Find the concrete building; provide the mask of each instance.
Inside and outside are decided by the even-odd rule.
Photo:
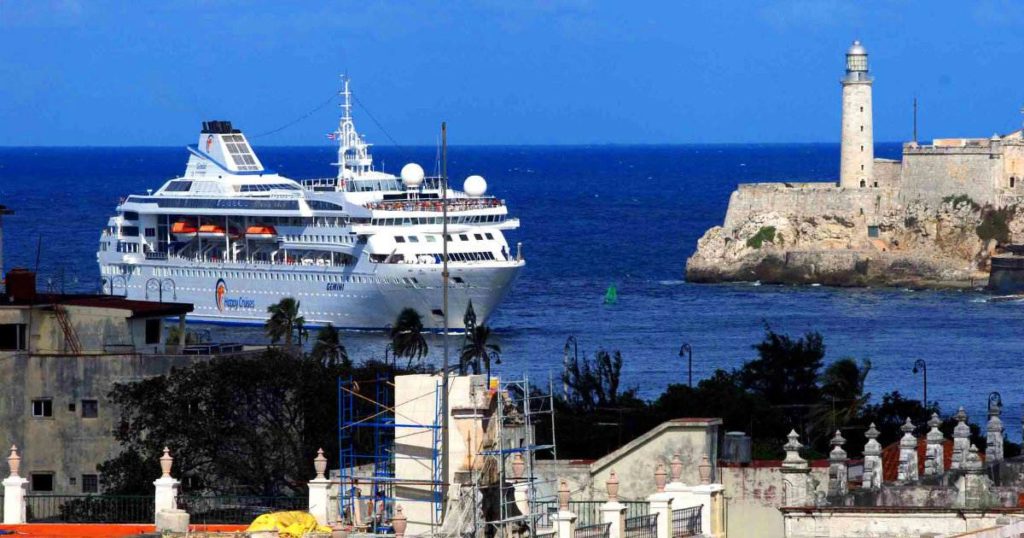
[[[4,390],[0,398],[0,441],[26,449],[22,468],[30,493],[76,494],[100,492],[102,483],[96,466],[119,453],[119,447],[112,434],[120,414],[106,398],[115,384],[168,373],[174,367],[184,367],[210,356],[168,354],[164,320],[169,317],[183,318],[193,307],[186,304],[131,301],[112,296],[36,294],[34,274],[16,268],[8,273],[6,292],[0,295],[0,379],[4,379]]]
[[[868,53],[860,41],[854,41],[846,54],[846,74],[842,81],[842,113],[840,186],[849,188],[866,187],[873,176],[872,166],[874,161],[872,111],[872,80],[868,73]]]
[[[2,281],[5,274],[4,269],[3,225],[3,216],[13,214],[13,211],[2,205],[0,205],[0,281]]]

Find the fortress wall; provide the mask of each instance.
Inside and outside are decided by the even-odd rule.
[[[938,203],[947,196],[967,195],[976,202],[981,204],[998,202],[998,195],[1002,182],[1004,163],[998,146],[991,149],[987,147],[934,147],[908,148],[904,151],[899,200],[903,202],[915,200]]]
[[[814,217],[826,215],[855,217],[877,215],[888,207],[892,199],[891,190],[879,188],[847,188],[839,187],[832,183],[764,183],[762,184],[742,184],[732,193],[724,224],[724,228],[733,228],[741,225],[752,216],[772,212],[784,215],[794,215]]]
[[[902,163],[899,161],[884,159],[876,159],[874,162],[873,171],[874,175],[872,185],[877,184],[878,187],[891,189],[898,188],[901,176],[902,167]]]

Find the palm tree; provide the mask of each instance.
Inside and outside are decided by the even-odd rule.
[[[853,421],[870,398],[870,393],[864,393],[866,379],[872,367],[870,360],[864,360],[859,364],[853,358],[842,358],[828,365],[821,377],[822,401],[811,409],[811,417],[817,435],[827,436]]]
[[[390,335],[392,342],[392,351],[397,360],[398,356],[407,357],[409,367],[414,359],[421,359],[428,354],[428,346],[423,334],[423,325],[421,316],[413,308],[405,308],[399,314],[390,331]]]
[[[341,365],[346,368],[352,366],[345,347],[341,341],[340,331],[329,322],[324,328],[319,331],[311,351],[311,357],[326,365],[332,366]]]
[[[303,336],[307,334],[304,328],[305,320],[303,316],[299,315],[300,302],[291,297],[286,297],[276,304],[269,306],[267,310],[270,316],[265,325],[265,332],[271,339],[272,343],[277,343],[283,338],[286,347],[291,348],[294,336],[298,335],[300,345]]]
[[[501,349],[499,345],[495,343],[489,342],[491,334],[491,329],[485,325],[480,325],[475,327],[466,336],[466,341],[462,349],[460,357],[460,365],[464,366],[469,364],[473,365],[474,374],[479,374],[479,367],[482,361],[484,365],[489,379],[490,376],[490,364],[492,353],[499,364]]]

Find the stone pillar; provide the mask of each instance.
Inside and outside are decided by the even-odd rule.
[[[799,455],[799,451],[802,445],[798,440],[798,434],[792,429],[788,436],[788,441],[784,446],[786,456],[782,463],[783,495],[782,507],[813,506],[813,497],[809,489],[809,476],[810,470],[808,462]]]
[[[953,436],[953,449],[950,468],[954,470],[961,468],[967,456],[970,446],[970,429],[967,423],[968,417],[964,408],[961,405],[954,417],[958,422],[954,429]]]
[[[882,448],[876,438],[881,434],[876,428],[875,424],[871,423],[865,434],[868,439],[863,450],[864,458],[864,474],[862,487],[870,489],[879,489],[883,481],[883,470],[881,454]]]
[[[618,497],[619,481],[614,470],[611,470],[606,485],[608,501],[600,506],[601,522],[610,524],[608,538],[625,538],[625,528],[626,506],[619,501]]]
[[[25,497],[28,480],[19,476],[20,460],[16,446],[12,445],[8,461],[10,472],[9,476],[3,480],[4,497],[3,502],[3,524],[21,524],[26,523],[26,506]]]
[[[908,416],[901,430],[904,434],[900,441],[899,463],[898,472],[898,480],[903,482],[916,481],[919,475],[918,470],[918,463],[917,440],[913,434],[915,427]]]
[[[710,463],[706,453],[702,458],[702,466],[707,466],[707,472],[701,472],[701,484],[691,489],[692,506],[701,506],[702,535],[714,538],[721,538],[725,536],[725,518],[724,485],[710,483]],[[675,508],[685,508],[688,506],[680,506]]]
[[[957,480],[955,485],[957,489],[957,502],[959,507],[968,508],[979,508],[989,504],[990,490],[992,483],[985,474],[977,446],[971,445],[968,450],[961,468],[964,472]]]
[[[183,354],[186,343],[187,330],[186,329],[186,318],[185,314],[180,314],[178,318],[178,353]],[[111,294],[113,289],[111,284]]]
[[[329,497],[329,492],[330,480],[326,478],[325,474],[327,466],[327,460],[321,447],[314,459],[314,468],[316,472],[316,477],[308,482],[308,510],[310,514],[314,516],[319,524],[325,526],[331,522],[331,503]]]
[[[998,402],[990,404],[989,410],[989,417],[986,429],[987,434],[986,436],[987,442],[985,454],[986,454],[986,464],[995,464],[1003,461],[1003,452],[1004,432],[1003,424],[1000,417],[1002,405]]]
[[[938,417],[937,413],[933,413],[931,418],[927,423],[930,429],[926,436],[926,459],[924,472],[926,476],[942,475],[945,471],[944,465],[944,437],[939,428],[942,422]]]
[[[154,481],[155,491],[154,506],[155,522],[157,532],[169,531],[183,533],[188,531],[189,516],[184,510],[179,510],[176,503],[180,482],[171,476],[171,471],[173,463],[173,459],[169,453],[169,449],[165,446],[160,462],[162,473],[161,477]]]
[[[576,522],[577,518],[575,514],[569,510],[570,491],[566,480],[561,480],[559,486],[558,495],[559,509],[553,519],[554,524],[558,538],[575,538]]]
[[[647,498],[649,505],[649,514],[657,515],[656,526],[656,538],[671,538],[672,500],[671,494],[663,492],[659,492],[651,495]]]
[[[830,442],[833,447],[830,453],[829,458],[830,465],[829,472],[828,492],[830,496],[840,496],[845,495],[848,491],[848,472],[847,453],[842,447],[846,440],[842,437],[841,433],[838,429]]]

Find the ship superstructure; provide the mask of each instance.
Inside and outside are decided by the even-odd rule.
[[[487,184],[481,176],[468,177],[461,192],[450,187],[443,193],[441,177],[427,177],[419,164],[406,164],[398,176],[374,169],[368,145],[354,128],[349,83],[345,79],[341,95],[343,112],[337,130],[331,135],[339,145],[336,177],[296,181],[265,169],[243,133],[224,120],[204,122],[197,144],[187,148],[190,154],[184,173],[150,194],[125,197],[101,235],[98,256],[104,292],[130,298],[194,303],[193,321],[260,324],[267,319],[267,308],[288,296],[298,300],[307,323],[353,329],[383,329],[391,325],[404,307],[418,310],[426,327],[439,330],[444,325],[442,268],[444,216],[446,212],[449,289],[448,326],[459,331],[471,301],[478,322],[486,320],[506,294],[524,263],[519,244],[513,250],[503,232],[518,228],[519,220],[509,216],[505,201],[486,194]]]

